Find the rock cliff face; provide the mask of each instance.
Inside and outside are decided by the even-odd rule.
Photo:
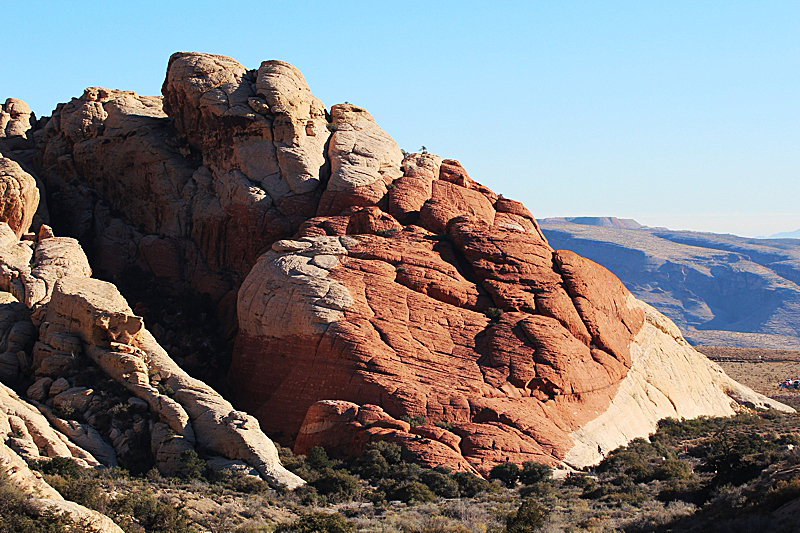
[[[97,531],[123,531],[106,517],[63,498],[28,467],[26,461],[66,457],[85,467],[120,466],[140,471],[155,465],[164,475],[178,475],[182,469],[185,452],[199,450],[211,469],[230,468],[264,479],[274,486],[297,487],[304,481],[281,467],[276,448],[253,417],[236,409],[219,394],[178,367],[145,328],[141,317],[135,315],[113,284],[93,278],[89,263],[78,241],[70,237],[56,237],[49,226],[39,224],[38,233],[27,232],[38,209],[39,193],[35,178],[12,159],[0,156],[0,286],[0,382],[0,430],[0,463],[12,484],[26,493],[28,511],[36,516],[52,508]],[[88,105],[83,127],[92,124],[90,111],[97,108]],[[20,156],[20,150],[9,150],[11,156]]]
[[[407,459],[485,474],[500,461],[535,461],[583,466],[597,461],[604,452],[653,430],[659,417],[733,414],[736,401],[755,407],[784,407],[738,385],[686,344],[671,322],[634,298],[610,271],[575,254],[552,249],[531,213],[519,203],[499,196],[473,180],[459,163],[429,154],[405,154],[367,111],[346,103],[326,109],[293,66],[272,60],[251,71],[229,58],[180,52],[170,58],[161,98],[95,87],[57,109],[31,136],[37,143],[36,170],[47,185],[54,228],[85,243],[94,267],[110,274],[135,266],[211,294],[238,331],[230,376],[237,406],[254,416],[269,433],[301,453],[318,444],[343,454],[357,452],[373,439],[399,442]],[[8,374],[33,369],[39,379],[27,393],[47,403],[91,409],[90,391],[73,382],[60,383],[76,349],[131,393],[131,403],[156,414],[159,421],[146,429],[157,464],[166,469],[191,447],[248,463],[273,483],[298,484],[276,465],[274,450],[252,417],[236,410],[203,384],[189,377],[167,357],[113,287],[88,277],[85,258],[67,265],[52,260],[51,245],[78,252],[77,242],[46,236],[20,243],[8,229],[6,289],[31,310],[40,332],[31,364],[11,348],[4,354]],[[116,456],[125,458],[122,435],[109,433]]]

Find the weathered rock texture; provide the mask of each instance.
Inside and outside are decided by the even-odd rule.
[[[30,405],[3,387],[0,391],[0,438],[21,458],[74,457],[87,466],[117,466],[122,458],[130,464],[138,459],[156,465],[166,476],[181,473],[183,452],[195,450],[212,459],[212,464],[252,468],[274,486],[296,487],[304,482],[281,467],[275,447],[252,416],[236,410],[214,390],[185,373],[167,355],[133,312],[113,284],[92,278],[86,256],[74,238],[56,237],[43,225],[36,239],[19,241],[7,223],[0,221],[0,291],[0,338],[0,379],[14,386],[35,379],[27,389]],[[93,387],[104,386],[99,374],[125,387],[130,395],[125,404],[128,419],[118,423],[101,416],[109,407],[106,394],[95,394],[95,390],[77,382],[88,382]],[[6,189],[4,199],[13,195]]]
[[[771,402],[734,384],[684,343],[668,321],[640,305],[609,271],[570,252],[552,250],[529,210],[475,182],[458,162],[427,154],[404,154],[367,111],[346,103],[326,110],[294,67],[274,60],[250,71],[230,58],[181,52],[170,58],[161,98],[95,88],[57,109],[38,137],[40,176],[48,183],[54,226],[86,244],[97,268],[113,274],[133,265],[213,294],[223,310],[237,290],[238,337],[230,376],[240,407],[255,415],[266,429],[301,452],[318,443],[352,454],[374,439],[399,441],[407,456],[432,466],[440,464],[484,473],[503,460],[587,465],[608,449],[651,431],[658,417],[732,414],[734,399],[763,407]],[[59,365],[69,365],[66,335],[79,339],[88,356],[160,416],[150,433],[158,462],[167,464],[191,444],[258,465],[265,459],[227,450],[216,438],[221,428],[254,428],[254,422],[186,376],[168,360],[114,290],[88,278],[64,277],[58,281],[24,272],[25,249],[14,249],[7,285],[28,302],[42,302],[39,349],[48,363],[37,375],[55,380]],[[57,389],[59,402],[82,405],[90,391],[44,381],[31,391],[40,397]],[[608,417],[624,408],[628,426]],[[399,418],[426,419],[415,429]],[[158,383],[175,391],[172,397],[160,393]],[[258,448],[244,438],[238,450]]]

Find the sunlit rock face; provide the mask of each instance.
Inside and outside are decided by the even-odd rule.
[[[256,417],[266,432],[301,452],[319,443],[341,454],[356,453],[372,440],[398,441],[408,459],[484,473],[502,461],[591,464],[612,448],[652,431],[659,417],[733,414],[736,401],[760,407],[771,401],[736,384],[686,344],[670,322],[635,299],[611,272],[570,252],[553,250],[528,209],[474,181],[457,161],[428,154],[405,154],[367,111],[349,103],[326,108],[292,65],[268,60],[252,71],[227,57],[180,52],[170,58],[161,98],[96,88],[58,108],[39,135],[40,174],[59,203],[50,207],[56,225],[87,243],[98,268],[117,273],[132,265],[210,293],[238,332],[229,378],[238,408]]]

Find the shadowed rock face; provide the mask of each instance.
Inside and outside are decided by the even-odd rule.
[[[185,281],[225,302],[237,289],[238,334],[230,377],[239,407],[254,415],[266,430],[301,453],[320,443],[344,454],[357,452],[373,439],[400,442],[406,456],[424,463],[485,473],[502,460],[589,465],[610,449],[651,431],[659,418],[733,413],[732,397],[762,407],[770,402],[733,382],[685,343],[670,322],[634,299],[612,273],[576,254],[552,249],[527,208],[473,181],[458,162],[423,153],[406,156],[366,110],[346,103],[327,109],[313,96],[301,74],[287,63],[267,61],[254,71],[222,56],[180,53],[171,57],[161,99],[96,88],[58,108],[39,137],[41,168],[53,195],[69,200],[51,208],[64,227],[90,244],[100,267],[113,272],[133,263],[162,276]],[[173,377],[179,409],[173,421],[202,420],[201,400],[188,396],[195,388]]]

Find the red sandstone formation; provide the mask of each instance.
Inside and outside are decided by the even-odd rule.
[[[406,155],[365,109],[345,103],[326,109],[293,66],[269,60],[253,71],[224,56],[180,53],[170,59],[161,98],[95,88],[59,107],[36,137],[40,175],[59,204],[51,206],[55,226],[90,246],[94,268],[113,274],[133,265],[212,294],[222,309],[237,296],[238,334],[230,378],[240,407],[255,415],[267,432],[302,452],[319,443],[342,453],[356,453],[372,439],[400,442],[406,456],[427,464],[486,472],[501,461],[590,464],[610,449],[651,431],[659,417],[733,413],[731,398],[763,406],[770,402],[733,382],[686,344],[670,322],[637,300],[605,269],[572,253],[551,249],[529,210],[475,182],[458,162],[423,153]],[[425,418],[425,425],[412,428],[399,417]]]

